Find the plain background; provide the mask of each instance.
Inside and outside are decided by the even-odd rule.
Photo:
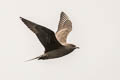
[[[0,80],[120,80],[120,1],[118,0],[0,0]],[[29,62],[24,62],[24,61],[35,57],[40,55],[44,53],[44,48],[41,44],[37,38],[23,23],[19,18],[20,16],[42,25],[46,26],[54,31],[56,31],[58,26],[59,18],[61,11],[64,11],[70,18],[73,24],[73,30],[70,34],[68,38],[68,42],[70,43],[74,43],[76,45],[80,47],[81,48],[76,50],[69,55],[56,59],[43,61],[43,60],[38,61],[36,60]]]

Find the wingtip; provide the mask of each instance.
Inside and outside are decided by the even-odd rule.
[[[18,17],[25,23],[29,21],[30,23],[30,21],[22,17]]]
[[[61,17],[62,15],[66,15],[68,17],[66,13],[63,11],[61,13]]]
[[[66,12],[62,11],[61,10],[61,14],[64,14]]]
[[[22,21],[25,20],[23,17],[19,17]]]
[[[20,17],[18,18],[22,19],[24,18]]]
[[[23,22],[25,19],[21,17],[19,17]]]

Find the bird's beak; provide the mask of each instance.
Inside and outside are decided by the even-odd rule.
[[[76,47],[76,49],[80,49],[80,47]]]

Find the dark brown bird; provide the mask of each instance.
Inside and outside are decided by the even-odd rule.
[[[67,35],[68,37],[69,32],[71,32],[72,28],[72,24],[67,15],[63,12],[61,12],[60,19],[57,32],[56,33],[56,34],[51,30],[41,25],[39,25],[33,22],[28,20],[21,17],[20,17],[21,19],[27,27],[33,31],[36,35],[42,44],[44,46],[45,50],[44,54],[41,55],[35,58],[28,60],[28,61],[36,59],[40,60],[41,59],[46,60],[44,59],[49,59],[58,58],[66,55],[73,51],[75,49],[80,48],[75,46],[76,45],[66,43]]]

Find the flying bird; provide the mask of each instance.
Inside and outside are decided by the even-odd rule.
[[[60,20],[58,25],[58,29],[56,33],[55,33],[51,30],[41,25],[39,25],[33,22],[28,20],[21,17],[20,18],[27,27],[34,33],[35,33],[39,40],[41,42],[45,49],[44,54],[41,55],[32,59],[26,61],[28,61],[36,59],[40,60],[43,59],[41,60],[51,59],[58,58],[66,55],[70,53],[74,50],[80,47],[76,47],[76,45],[67,43],[67,38],[68,34],[72,31],[72,23],[68,17],[64,12],[61,12],[60,16]]]

